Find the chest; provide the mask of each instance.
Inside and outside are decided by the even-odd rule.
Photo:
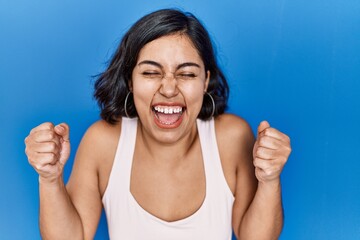
[[[192,152],[184,159],[176,164],[170,163],[173,161],[172,156],[169,156],[168,163],[151,161],[146,153],[135,148],[135,150],[131,172],[130,185],[130,191],[136,201],[144,210],[157,217],[165,221],[170,222],[186,218],[196,212],[201,206],[205,198],[206,192],[206,181],[204,165],[199,143]]]

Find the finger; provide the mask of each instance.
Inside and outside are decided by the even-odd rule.
[[[54,130],[40,130],[38,131],[33,133],[31,136],[34,141],[34,142],[39,143],[47,142],[52,141],[56,143],[58,146],[60,143],[60,137],[56,134]]]
[[[259,124],[258,129],[258,133],[257,131],[259,137],[259,134],[265,130],[266,129],[270,127],[270,125],[267,121],[263,121]]]
[[[284,142],[290,143],[290,138],[285,134],[274,128],[266,128],[257,136],[259,137],[266,136],[274,138]]]
[[[40,130],[53,130],[54,128],[54,127],[53,123],[49,122],[44,122],[46,123],[43,123],[34,128],[30,131],[30,135],[31,134]]]
[[[42,131],[35,132],[30,136],[28,136],[25,140],[25,152],[28,156],[32,152],[45,152],[58,151],[61,147],[60,142],[60,138],[54,131],[46,130],[40,130]]]
[[[59,158],[59,156],[53,153],[34,153],[29,159],[29,163],[37,170],[41,170],[45,166],[50,164],[51,165],[55,165]]]
[[[40,143],[36,142],[32,140],[30,141],[26,139],[25,152],[25,153],[28,157],[29,158],[33,156],[33,154],[38,153],[44,152],[44,153],[48,152],[52,152],[59,155],[60,153],[61,147],[59,143],[55,141],[42,142]]]
[[[52,141],[48,141],[50,142],[36,143],[35,142],[33,146],[32,147],[33,151],[37,152],[38,153],[50,153],[59,154],[61,149],[59,145]]]
[[[61,136],[61,141],[62,145],[60,157],[59,162],[62,165],[64,165],[69,157],[70,153],[70,141],[69,137],[70,131],[69,126],[65,123],[61,123],[55,127],[55,130],[58,135]]]
[[[252,156],[254,159],[256,155],[256,151],[258,147],[258,141],[256,141],[253,147]]]
[[[254,158],[259,158],[267,160],[270,160],[275,158],[277,151],[272,149],[267,148],[259,146],[258,146],[254,153]]]
[[[272,169],[275,170],[275,169],[277,165],[277,161],[275,160],[269,160],[260,158],[256,157],[258,158],[254,158],[253,164],[255,167],[260,169],[264,171],[268,171]]]
[[[270,149],[276,150],[280,148],[281,148],[282,144],[283,146],[282,141],[273,137],[267,136],[265,135],[258,138],[257,143],[258,141],[258,146],[264,147]]]
[[[69,141],[69,127],[66,123],[62,123],[58,125],[54,127],[54,129],[57,134],[62,137],[63,141]]]
[[[59,161],[59,155],[60,154],[51,152],[49,153],[37,153],[38,159],[39,162],[44,165],[44,166],[49,164],[52,165],[57,164],[55,163]]]
[[[53,142],[47,142],[45,143],[36,143],[28,144],[25,149],[25,152],[28,157],[29,158],[33,157],[35,154],[42,153],[53,153],[59,155],[60,153],[60,149],[58,145],[57,145]]]

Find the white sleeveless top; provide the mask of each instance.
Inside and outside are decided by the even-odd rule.
[[[130,180],[131,170],[136,138],[137,123],[138,119],[122,118],[121,134],[107,188],[104,194],[102,201],[105,209],[108,225],[109,235],[112,240],[193,240],[231,240],[232,236],[232,210],[234,198],[230,189],[228,186],[223,173],[216,141],[214,119],[207,121],[197,120],[197,124],[204,164],[206,181],[206,196],[200,208],[190,216],[180,220],[172,222],[168,222],[158,218],[148,212],[139,205],[130,192]]]

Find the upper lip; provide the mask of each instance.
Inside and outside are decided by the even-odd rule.
[[[182,107],[182,108],[186,106],[185,105],[181,103],[173,102],[157,102],[159,103],[152,104],[152,107],[158,106],[171,107],[171,106]]]

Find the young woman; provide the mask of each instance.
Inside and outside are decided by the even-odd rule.
[[[265,121],[259,124],[256,142],[248,124],[239,117],[224,113],[227,104],[228,86],[225,78],[217,65],[210,39],[206,30],[193,15],[176,10],[166,9],[146,15],[133,25],[124,37],[108,68],[97,80],[95,86],[95,96],[100,106],[102,119],[90,127],[83,138],[77,152],[71,176],[66,186],[62,178],[63,168],[70,154],[69,127],[64,123],[55,126],[51,123],[43,123],[32,130],[26,140],[26,152],[30,163],[39,174],[40,202],[40,226],[43,239],[92,239],[96,231],[102,208],[106,210],[110,239],[199,239],[230,240],[233,230],[238,239],[278,239],[282,228],[283,218],[281,197],[280,174],[291,151],[289,137],[273,128]]]

